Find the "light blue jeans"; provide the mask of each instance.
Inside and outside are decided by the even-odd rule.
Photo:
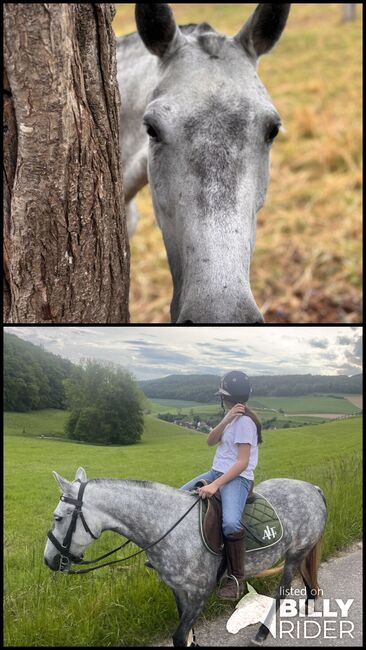
[[[233,479],[219,488],[221,496],[222,506],[222,528],[225,536],[229,536],[242,530],[241,520],[241,516],[244,509],[248,494],[251,491],[252,481],[242,476],[238,476]],[[201,479],[205,479],[212,482],[224,473],[211,468],[211,470],[196,477],[181,487],[180,490],[189,490]]]

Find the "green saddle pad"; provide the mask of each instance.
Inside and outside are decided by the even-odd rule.
[[[279,542],[283,535],[283,529],[282,524],[274,508],[266,498],[258,493],[253,492],[247,501],[242,517],[242,522],[246,531],[246,552],[250,552],[256,550],[269,547]]]
[[[246,531],[245,540],[246,553],[266,548],[275,545],[283,538],[283,528],[282,523],[271,503],[263,495],[253,491],[247,499],[241,519],[242,524]],[[223,550],[223,536],[221,528],[221,497],[218,493],[210,499],[200,500],[199,505],[199,518],[201,538],[207,549],[215,555],[221,555]],[[196,488],[208,483],[208,481],[200,481],[190,490],[194,492]]]

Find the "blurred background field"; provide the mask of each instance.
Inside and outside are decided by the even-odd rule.
[[[346,23],[342,23],[342,4],[293,4],[285,32],[275,51],[261,60],[259,70],[260,76],[282,117],[287,133],[280,133],[272,151],[271,178],[266,203],[258,215],[257,242],[251,270],[251,278],[253,293],[267,323],[353,323],[362,321],[361,292],[362,280],[361,153],[362,5],[357,4],[357,20]],[[141,218],[131,245],[131,279],[130,310],[132,323],[170,323],[169,308],[172,291],[171,278],[161,234],[154,217],[149,190],[147,186],[139,193],[137,202]],[[171,4],[179,24],[207,21],[218,31],[232,36],[239,30],[256,4]],[[117,36],[135,31],[134,4],[117,4],[114,28]]]

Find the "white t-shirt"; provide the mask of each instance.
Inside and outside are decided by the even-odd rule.
[[[254,480],[254,470],[258,462],[257,429],[255,424],[250,417],[244,415],[238,416],[230,423],[226,427],[223,433],[215,455],[212,468],[218,471],[225,472],[238,460],[238,443],[250,443],[250,453],[248,466],[240,475],[250,480]]]

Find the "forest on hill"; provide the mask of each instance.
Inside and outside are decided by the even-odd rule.
[[[308,374],[305,375],[289,375],[255,376],[251,377],[252,389],[252,396],[296,396],[320,393],[325,394],[362,394],[362,374],[349,377],[345,375],[337,376],[314,375]],[[216,393],[220,383],[220,376],[206,375],[172,375],[154,380],[139,381],[139,385],[147,397],[154,398],[176,399],[209,403],[217,402]]]
[[[4,333],[4,410],[25,412],[32,410],[52,408],[61,409],[65,408],[65,393],[63,380],[70,376],[74,365],[70,361],[46,351],[41,347],[25,341],[12,334]]]

